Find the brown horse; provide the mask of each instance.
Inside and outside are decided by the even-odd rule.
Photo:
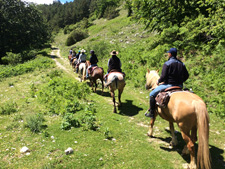
[[[92,71],[90,71],[90,75],[89,77],[91,85],[93,91],[96,92],[97,84],[97,79],[100,79],[102,84],[102,93],[103,95],[104,85],[103,80],[104,72],[103,68],[99,67],[94,67]],[[95,85],[95,90],[93,90],[93,86]]]
[[[72,55],[68,55],[68,59],[71,66],[71,61]]]
[[[75,57],[72,62],[72,67],[75,73],[76,68],[77,60]]]
[[[197,162],[198,168],[200,165],[202,169],[204,168],[207,169],[211,168],[209,153],[209,118],[207,110],[206,105],[202,99],[198,96],[190,92],[182,91],[184,92],[176,92],[171,95],[167,108],[161,108],[157,107],[156,115],[159,114],[161,117],[169,122],[172,138],[172,144],[176,145],[177,141],[174,132],[174,127],[173,123],[176,122],[181,131],[182,136],[186,144],[182,152],[183,153],[190,153],[190,168],[196,168],[195,153],[194,143],[197,141],[197,129],[199,133],[198,146]],[[157,87],[157,83],[159,76],[157,71],[148,71],[146,74],[146,89],[154,88]],[[152,120],[151,118],[149,133],[148,131],[148,136],[152,136],[153,131],[153,127],[156,116]]]
[[[113,99],[114,107],[114,111],[112,112],[116,113],[115,99],[115,95],[114,92],[117,88],[118,90],[118,98],[119,102],[118,106],[122,105],[121,104],[121,96],[125,86],[126,85],[123,74],[119,72],[112,72],[108,74],[108,79],[106,84],[105,85],[107,88],[109,85],[109,89],[111,93],[111,95]]]

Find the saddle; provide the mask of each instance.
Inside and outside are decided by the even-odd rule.
[[[76,64],[76,67],[80,67],[78,66],[82,63],[86,63],[86,60],[85,62],[83,61],[80,62]]]
[[[111,73],[116,73],[114,72],[119,73],[122,75],[123,75],[124,79],[125,77],[125,73],[123,72],[119,72],[118,70],[114,69],[112,69],[109,73],[104,76],[104,80],[105,78],[106,80]]]
[[[92,74],[95,69],[99,67],[97,66],[95,66],[88,69],[88,74]]]
[[[183,91],[181,87],[177,86],[173,86],[171,87],[170,87],[158,93],[158,94],[155,99],[156,101],[156,105],[157,105],[161,108],[165,108],[167,105],[170,99],[171,94],[178,91]]]

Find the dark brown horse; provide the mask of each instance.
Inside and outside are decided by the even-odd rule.
[[[104,72],[103,68],[99,67],[95,66],[97,67],[90,68],[88,71],[89,75],[90,74],[89,78],[91,85],[93,91],[96,92],[97,84],[97,79],[101,79],[100,80],[102,84],[102,93],[103,95],[104,85],[103,80]],[[95,84],[95,89],[93,89],[93,87]]]
[[[177,123],[177,124],[181,131],[182,136],[186,144],[182,152],[184,154],[190,153],[190,163],[189,168],[193,169],[197,167],[195,159],[195,149],[194,145],[197,140],[197,129],[198,131],[198,149],[197,160],[198,168],[200,165],[202,169],[207,169],[211,168],[209,154],[209,116],[207,110],[206,105],[202,99],[194,93],[184,91],[182,92],[176,92],[171,95],[170,99],[166,108],[162,108],[158,107],[156,113],[161,117],[169,122],[172,139],[172,144],[175,145],[177,144],[177,140],[174,133],[174,127],[173,123]],[[157,83],[159,76],[157,71],[148,71],[146,74],[146,89],[154,88],[158,86]],[[153,127],[156,116],[151,119],[148,135],[152,137],[153,131]]]

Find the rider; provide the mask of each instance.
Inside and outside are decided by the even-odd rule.
[[[108,67],[107,74],[105,76],[105,81],[107,81],[107,77],[109,73],[113,70],[113,71],[122,72],[121,67],[122,65],[120,59],[117,57],[118,53],[116,50],[114,50],[110,53],[112,56],[108,61]]]
[[[76,53],[73,49],[72,51],[72,57],[70,61],[72,64],[73,61],[76,57]]]
[[[76,73],[78,73],[78,68],[80,63],[86,63],[86,56],[85,52],[86,52],[83,48],[81,51],[81,55],[80,53],[78,60],[78,63],[76,67]]]
[[[69,55],[72,55],[73,49],[72,51],[72,47],[69,52]]]
[[[167,52],[168,54],[168,61],[167,61],[164,63],[161,75],[157,83],[158,87],[157,87],[153,90],[150,93],[150,107],[149,112],[144,115],[147,117],[149,117],[154,118],[155,112],[155,107],[156,103],[155,98],[159,92],[173,86],[180,86],[182,89],[183,85],[183,81],[184,82],[188,79],[189,75],[189,74],[185,66],[181,61],[177,59],[177,50],[176,48],[172,48]]]
[[[77,61],[79,58],[79,54],[80,56],[81,52],[82,51],[78,50],[78,54],[77,52],[76,57]]]
[[[91,65],[87,68],[86,74],[86,78],[89,78],[89,75],[88,70],[92,67],[97,66],[97,64],[98,60],[96,55],[94,51],[95,50],[91,50],[90,52],[91,56],[90,57],[90,61]]]

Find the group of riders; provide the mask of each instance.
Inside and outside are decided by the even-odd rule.
[[[120,59],[117,57],[118,53],[116,50],[114,50],[110,53],[112,57],[108,60],[108,69],[106,75],[104,77],[106,83],[107,81],[107,77],[110,72],[120,72],[124,74],[125,77],[125,75],[122,71],[121,67],[122,65]],[[72,56],[70,61],[71,63],[74,62],[74,58],[76,63],[75,62],[76,73],[78,73],[78,70],[80,63],[86,63],[86,61],[87,55],[85,54],[86,52],[83,48],[81,51],[80,49],[76,55],[76,53],[75,51],[71,49],[68,54]],[[90,64],[87,68],[86,73],[86,79],[89,79],[89,76],[91,72],[91,68],[96,67],[98,62],[98,60],[97,56],[94,51],[95,50],[90,50],[90,53],[91,55],[89,60]]]
[[[164,63],[161,75],[157,83],[157,87],[153,89],[150,93],[150,108],[146,114],[145,112],[145,116],[148,117],[154,118],[156,105],[156,101],[155,99],[158,93],[170,87],[174,86],[178,86],[182,88],[183,88],[183,82],[184,82],[188,79],[189,75],[189,74],[183,62],[180,61],[177,57],[177,49],[175,48],[171,48],[168,52],[167,50],[168,55],[168,59],[169,60]],[[108,61],[108,67],[107,74],[103,77],[105,77],[105,81],[107,81],[107,75],[111,72],[122,72],[121,66],[122,66],[120,59],[117,57],[118,53],[115,49],[110,53],[111,57]],[[86,57],[85,50],[83,49],[76,54],[76,52],[71,49],[70,51],[70,55],[72,55],[71,62],[76,58],[77,63],[76,64],[76,72],[78,72],[78,67],[80,63],[85,63],[86,61]],[[90,53],[91,54],[90,59],[90,65],[87,69],[86,78],[88,80],[90,71],[87,71],[91,68],[97,66],[98,60],[97,56],[93,50],[91,50]]]

